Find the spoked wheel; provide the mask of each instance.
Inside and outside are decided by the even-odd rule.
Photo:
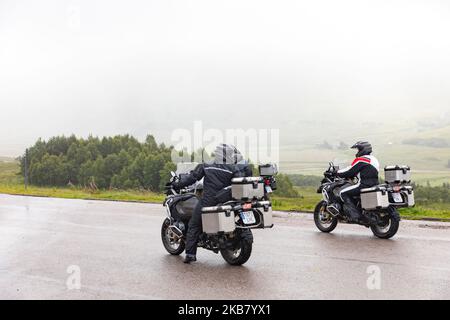
[[[185,244],[182,238],[181,238],[177,235],[169,228],[170,224],[170,220],[166,219],[163,223],[161,231],[161,235],[163,244],[166,250],[172,255],[180,255],[185,249]]]
[[[242,237],[234,248],[221,249],[220,252],[225,261],[231,265],[239,266],[245,264],[249,259],[251,255],[252,251],[252,240],[246,237]]]
[[[389,212],[384,217],[380,217],[380,221],[375,225],[371,226],[371,230],[376,237],[383,239],[388,239],[393,237],[397,232],[399,228],[399,223],[400,219],[397,210],[394,208],[390,208]]]
[[[332,232],[336,227],[338,223],[338,219],[334,216],[329,213],[326,209],[327,205],[325,201],[321,201],[316,207],[314,213],[314,220],[315,224],[319,230],[323,232],[328,233]]]

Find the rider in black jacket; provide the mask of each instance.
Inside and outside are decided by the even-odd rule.
[[[351,147],[359,150],[356,157],[350,166],[337,172],[338,177],[350,179],[356,179],[356,183],[352,184],[350,183],[343,186],[340,191],[340,196],[344,204],[344,209],[350,216],[351,221],[355,222],[359,222],[362,217],[354,202],[353,198],[360,195],[361,189],[371,187],[377,185],[379,182],[378,173],[379,175],[379,162],[375,157],[371,155],[372,151],[372,147],[370,143],[361,141]]]
[[[197,181],[204,179],[203,184],[203,195],[194,211],[193,215],[189,222],[186,244],[186,252],[185,263],[189,263],[196,260],[197,243],[198,238],[202,231],[201,211],[203,207],[214,206],[220,202],[217,196],[225,188],[230,186],[232,178],[244,176],[251,176],[252,172],[248,165],[243,164],[241,154],[234,146],[226,144],[220,144],[216,149],[214,154],[215,158],[213,162],[200,164],[188,175],[183,176],[180,180],[171,184],[178,189],[191,185]]]

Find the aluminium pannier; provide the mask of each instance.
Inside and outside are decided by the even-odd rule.
[[[232,195],[233,199],[238,200],[245,200],[262,199],[264,196],[264,185],[262,177],[242,177],[240,178],[236,178],[232,179]]]
[[[375,186],[375,187],[363,189],[361,191],[361,207],[366,210],[385,209],[389,207],[389,198],[387,188],[384,186]]]
[[[412,186],[403,186],[401,189],[401,193],[402,193],[405,200],[405,204],[409,207],[411,207],[415,206],[415,202],[414,191]]]
[[[253,208],[257,210],[261,215],[262,219],[261,227],[266,228],[272,228],[273,226],[273,214],[272,205],[270,201],[258,201],[260,202],[256,202]]]
[[[263,165],[260,165],[259,167],[259,171],[261,176],[273,176],[277,174],[278,173],[278,169],[276,164],[267,164]]]
[[[405,165],[396,165],[394,166],[386,166],[384,170],[385,174],[385,179],[386,183],[392,184],[396,184],[409,183],[411,180],[411,174],[410,167]]]
[[[214,207],[204,207],[202,210],[202,222],[203,232],[208,234],[227,233],[232,233],[235,229],[235,215],[233,210],[231,206],[218,206]]]

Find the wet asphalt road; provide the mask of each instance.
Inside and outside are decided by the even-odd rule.
[[[398,235],[392,240],[377,240],[368,229],[359,226],[339,225],[333,234],[324,234],[316,230],[310,215],[300,214],[288,217],[284,214],[275,219],[275,229],[255,231],[254,251],[250,260],[244,267],[228,266],[219,255],[200,249],[197,264],[184,265],[180,257],[169,256],[165,251],[160,241],[160,227],[166,213],[161,205],[25,197],[0,195],[0,299],[450,299],[450,224],[440,223],[402,221]],[[67,284],[70,265],[80,269],[81,290],[69,290]],[[374,278],[368,281],[371,269],[380,274],[379,282]]]

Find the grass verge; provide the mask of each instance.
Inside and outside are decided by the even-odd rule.
[[[146,191],[126,190],[106,190],[92,191],[84,189],[74,188],[53,188],[29,186],[26,190],[23,185],[10,185],[0,184],[0,193],[16,195],[21,195],[73,199],[105,200],[145,202],[154,203],[161,203],[165,199],[164,195]]]
[[[88,190],[76,188],[51,188],[30,186],[26,190],[23,185],[13,184],[3,184],[0,184],[0,193],[20,195],[74,199],[102,200],[119,201],[145,202],[152,203],[162,203],[165,195],[146,191],[126,190],[101,190],[92,192]],[[321,195],[315,192],[315,188],[305,187],[299,187],[298,190],[301,197],[297,198],[272,197],[274,210],[283,211],[290,211],[313,212],[316,205],[321,199]],[[440,204],[423,206],[419,204],[415,207],[402,209],[400,211],[403,218],[412,220],[431,219],[450,220],[450,212],[448,205]]]

